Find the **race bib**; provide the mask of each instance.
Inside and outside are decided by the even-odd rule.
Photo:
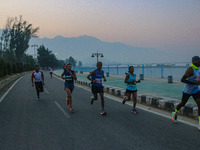
[[[97,81],[95,82],[99,84],[102,83],[102,79],[94,79]]]

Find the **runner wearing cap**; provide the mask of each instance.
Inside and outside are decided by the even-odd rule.
[[[181,101],[177,106],[175,110],[176,111],[172,113],[172,120],[175,124],[177,121],[177,114],[180,109],[186,104],[190,96],[192,96],[196,103],[198,107],[199,123],[198,129],[200,130],[200,90],[198,85],[200,85],[200,69],[199,71],[200,63],[200,57],[198,56],[194,56],[192,59],[192,63],[191,65],[186,71],[184,75],[181,80],[181,82],[186,83],[186,84],[183,90],[182,100]]]

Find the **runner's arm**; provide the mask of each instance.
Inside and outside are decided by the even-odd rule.
[[[64,71],[61,75],[61,78],[64,79],[66,79],[62,76],[64,75]]]
[[[124,82],[125,83],[132,83],[134,82],[130,82],[126,81],[129,79],[129,74],[126,74],[126,76]]]
[[[194,73],[193,69],[190,67],[186,70],[186,71],[181,80],[181,82],[188,84],[196,85],[195,84],[197,83],[189,81],[188,82],[188,77],[192,76]]]
[[[44,86],[44,75],[42,71],[42,83]]]
[[[91,72],[90,73],[87,77],[87,79],[91,81],[92,82],[93,82],[95,81],[91,79],[91,75],[92,77],[95,73],[95,70],[94,70]]]
[[[102,76],[105,82],[106,82],[106,79],[104,75],[104,70],[103,72],[103,76]]]
[[[34,71],[31,76],[32,86],[34,86],[33,82],[34,80],[33,81],[34,75]]]
[[[76,82],[77,79],[76,72],[74,72],[73,77]]]
[[[31,76],[32,86],[34,86],[33,81],[33,75]]]
[[[136,80],[136,83],[140,83],[140,78],[137,82]]]

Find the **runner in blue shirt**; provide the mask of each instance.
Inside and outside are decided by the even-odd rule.
[[[137,99],[137,88],[136,83],[140,83],[140,80],[136,81],[136,74],[134,74],[134,67],[132,66],[129,67],[129,71],[126,75],[124,82],[127,83],[126,92],[126,96],[128,96],[124,98],[122,102],[122,104],[125,104],[126,101],[130,101],[131,99],[131,93],[133,96],[133,107],[132,112],[134,113],[138,113],[137,109],[134,107],[136,107]]]
[[[87,77],[91,82],[92,86],[92,89],[91,89],[94,96],[95,97],[91,98],[91,104],[93,104],[93,101],[96,100],[97,100],[97,95],[99,92],[101,99],[101,106],[102,108],[101,115],[105,115],[106,113],[104,109],[104,92],[102,82],[102,78],[103,78],[105,82],[106,80],[106,79],[104,75],[104,71],[102,69],[102,62],[97,62],[97,69],[92,71]]]

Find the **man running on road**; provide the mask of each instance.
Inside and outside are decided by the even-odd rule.
[[[52,79],[52,77],[53,72],[52,68],[49,68],[49,72]]]
[[[64,90],[65,89],[67,93],[66,104],[69,105],[70,105],[70,111],[73,111],[72,104],[72,94],[74,87],[74,80],[78,80],[77,79],[75,71],[71,70],[72,67],[70,63],[68,64],[67,64],[66,68],[62,74],[61,73],[61,78],[65,80],[64,86]]]
[[[181,82],[186,83],[186,84],[183,90],[182,100],[181,101],[177,106],[175,110],[176,111],[172,113],[172,120],[175,124],[177,121],[177,114],[180,109],[186,104],[190,96],[192,96],[196,103],[198,107],[199,123],[198,129],[200,130],[200,90],[198,85],[200,85],[200,69],[199,71],[200,63],[200,57],[198,56],[194,56],[192,59],[192,64],[186,71],[184,75],[181,80]]]
[[[37,64],[35,70],[32,74],[31,81],[32,81],[32,85],[34,88],[34,85],[33,80],[35,82],[35,86],[37,94],[38,99],[39,101],[40,97],[39,93],[42,92],[43,92],[44,79],[44,75],[42,71],[39,70],[39,66]]]
[[[106,80],[106,79],[104,75],[104,71],[100,69],[102,69],[102,62],[97,62],[97,69],[92,71],[87,77],[91,82],[92,86],[92,89],[91,89],[94,96],[95,97],[91,98],[91,104],[93,104],[93,101],[96,100],[97,100],[97,93],[99,93],[101,98],[101,106],[102,108],[101,115],[105,115],[106,113],[104,109],[104,92],[102,82],[102,78],[103,78],[105,82]]]

